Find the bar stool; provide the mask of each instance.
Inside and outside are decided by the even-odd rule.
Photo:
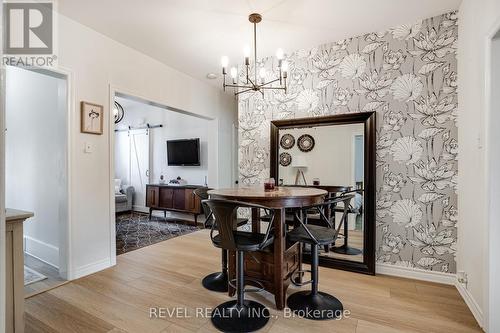
[[[222,249],[221,254],[221,271],[209,274],[202,280],[202,284],[206,289],[217,292],[228,292],[228,255],[226,250]],[[214,222],[213,214],[207,204],[202,201],[207,200],[209,196],[207,192],[211,189],[209,188],[198,188],[193,192],[202,200],[201,205],[206,219],[204,223],[204,228],[211,228]],[[244,225],[248,223],[248,219],[238,218],[237,221],[237,226],[239,227]]]
[[[295,285],[301,286],[307,284],[311,284],[311,290],[297,292],[288,297],[287,301],[287,305],[292,311],[308,319],[319,320],[335,319],[341,316],[343,309],[342,303],[335,297],[329,294],[318,291],[319,276],[318,272],[319,260],[319,247],[334,244],[338,236],[342,222],[336,229],[326,213],[333,206],[340,202],[344,202],[344,213],[342,219],[345,219],[347,215],[347,205],[353,196],[345,196],[327,200],[323,203],[303,208],[302,216],[295,216],[300,225],[287,233],[288,241],[311,245],[311,271],[299,271],[293,274],[290,278],[291,282]],[[314,209],[318,212],[325,226],[313,225],[307,225],[307,212]],[[303,283],[297,283],[297,274],[301,275],[306,272],[311,272],[311,280]]]
[[[211,320],[214,326],[221,331],[226,332],[251,332],[259,330],[266,325],[270,317],[270,312],[265,306],[257,302],[250,300],[245,300],[244,296],[246,292],[260,291],[264,288],[245,290],[244,261],[244,253],[262,250],[273,243],[274,239],[272,231],[274,220],[274,213],[272,213],[272,217],[265,234],[248,232],[237,231],[235,227],[237,218],[237,212],[238,208],[256,208],[270,210],[267,207],[234,201],[212,199],[204,201],[210,208],[215,217],[215,222],[212,227],[211,234],[211,238],[214,246],[229,251],[236,251],[236,291],[237,299],[223,303],[216,307],[212,312],[212,316]],[[252,282],[259,284],[257,280]],[[245,280],[252,280],[248,278]]]
[[[346,217],[343,222],[344,229],[342,234],[344,241],[342,245],[337,247],[333,247],[332,250],[335,253],[346,255],[357,255],[362,254],[362,250],[352,247],[348,245],[349,234],[348,227],[348,218]],[[362,194],[364,190],[358,189],[350,191],[343,192],[337,197],[343,197],[354,194],[359,193],[357,194]],[[350,201],[343,204],[348,206],[348,213],[355,213],[355,209],[352,206]],[[341,207],[335,207],[333,210],[333,215],[336,212],[343,212],[345,208]],[[356,196],[351,196],[354,198]]]

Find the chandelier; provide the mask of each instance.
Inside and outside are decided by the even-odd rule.
[[[284,56],[284,53],[282,49],[277,49],[276,56],[278,60],[279,77],[266,82],[267,71],[263,66],[257,71],[257,51],[256,28],[257,23],[261,22],[262,16],[256,12],[249,15],[249,21],[254,25],[254,58],[253,69],[254,75],[253,79],[251,78],[250,61],[250,48],[245,46],[244,53],[244,59],[246,74],[246,84],[239,84],[237,67],[232,67],[230,70],[230,75],[232,79],[232,84],[227,84],[226,81],[227,69],[229,62],[228,56],[223,56],[221,60],[223,79],[223,87],[225,92],[227,86],[229,87],[235,88],[235,95],[237,95],[248,92],[260,92],[264,98],[264,90],[283,90],[286,94],[287,88],[287,80],[289,67],[287,62],[283,60]],[[279,81],[279,86],[271,85]]]

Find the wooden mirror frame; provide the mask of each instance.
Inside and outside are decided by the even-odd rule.
[[[270,176],[277,180],[279,173],[279,130],[294,128],[355,124],[364,123],[364,207],[363,262],[356,262],[343,259],[319,256],[319,264],[322,266],[345,270],[367,274],[375,275],[375,258],[376,254],[375,243],[376,220],[375,215],[376,185],[376,112],[365,112],[361,113],[345,114],[321,117],[301,118],[286,120],[277,120],[271,122],[270,137]],[[310,261],[310,255],[304,254],[304,261]]]

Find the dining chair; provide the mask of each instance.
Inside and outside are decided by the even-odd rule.
[[[351,195],[330,199],[322,203],[302,208],[302,214],[297,214],[295,219],[299,222],[299,226],[288,232],[287,237],[289,241],[304,244],[309,244],[311,247],[311,270],[300,270],[291,275],[290,279],[293,284],[298,286],[302,286],[306,284],[311,284],[311,290],[297,292],[288,297],[287,301],[287,305],[292,311],[308,319],[317,320],[336,319],[342,315],[343,307],[342,302],[332,295],[318,291],[319,279],[319,246],[330,246],[336,242],[342,224],[340,223],[337,228],[332,221],[333,218],[327,214],[331,206],[343,202],[344,204],[344,213],[341,220],[346,219],[348,208],[348,202],[354,197]],[[311,210],[315,210],[321,218],[323,225],[312,225],[307,223],[308,214]],[[297,275],[301,275],[307,272],[311,274],[311,281],[298,283]]]
[[[222,249],[221,252],[221,271],[212,273],[208,275],[202,280],[202,284],[206,289],[217,292],[228,292],[228,255],[226,250]],[[206,218],[204,224],[204,228],[210,228],[213,226],[214,220],[213,214],[208,205],[203,201],[209,198],[208,192],[210,188],[203,187],[205,188],[199,188],[194,191],[194,194],[198,196],[202,200],[201,204],[204,214]],[[238,227],[242,226],[248,223],[248,219],[242,218],[238,218],[236,222]]]
[[[264,327],[270,319],[270,312],[264,305],[252,300],[245,299],[245,292],[254,292],[263,290],[262,285],[258,281],[245,277],[244,270],[244,257],[245,253],[260,251],[266,248],[273,243],[274,239],[273,233],[274,219],[274,212],[271,210],[271,220],[264,234],[242,231],[238,231],[236,227],[238,210],[240,208],[249,209],[253,208],[269,210],[269,208],[259,205],[244,203],[236,201],[212,199],[204,201],[210,208],[215,218],[215,222],[212,226],[210,235],[213,245],[226,251],[236,251],[236,273],[235,286],[231,280],[231,285],[235,287],[236,291],[237,299],[222,303],[213,310],[211,320],[214,326],[221,331],[226,332],[251,332],[256,331]],[[258,289],[245,289],[246,282],[252,282],[262,286]]]
[[[332,252],[345,255],[357,255],[362,254],[362,250],[351,246],[349,246],[349,237],[348,218],[346,217],[341,223],[343,222],[343,230],[341,234],[343,238],[343,245],[331,248]],[[336,197],[343,198],[341,197],[351,196],[355,200],[355,194],[359,194],[362,195],[364,191],[361,189],[357,189],[348,191],[342,192]],[[362,214],[362,208],[357,208],[352,205],[351,199],[347,204],[348,208],[347,214]],[[335,206],[333,210],[333,216],[337,212],[343,212],[345,207]]]

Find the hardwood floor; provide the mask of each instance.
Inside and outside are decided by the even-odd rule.
[[[348,246],[361,250],[363,250],[363,232],[358,230],[349,230]],[[343,259],[351,261],[363,262],[363,254],[353,255],[347,255],[339,254],[332,251],[328,252],[320,252],[320,256],[337,258],[339,259]],[[336,243],[336,246],[341,246],[344,242],[344,238],[339,238]]]
[[[25,298],[27,298],[65,283],[67,281],[59,276],[59,271],[55,268],[43,262],[42,261],[27,254],[24,254],[24,262],[26,266],[46,276],[47,279],[33,283],[24,287]]]
[[[169,240],[119,256],[115,267],[69,283],[26,300],[26,332],[160,332],[216,332],[207,316],[195,316],[197,308],[212,308],[228,299],[228,295],[206,291],[200,283],[202,277],[219,269],[220,252],[210,244],[208,231],[204,230]],[[248,297],[263,303],[271,309],[272,318],[262,332],[348,332],[352,333],[439,332],[481,332],[472,315],[454,287],[380,275],[375,277],[335,270],[320,268],[320,290],[336,295],[351,313],[349,317],[341,320],[317,322],[298,318],[285,318],[286,313],[274,310],[273,297],[268,293],[248,294]],[[151,307],[172,309],[177,306],[191,317],[149,318]],[[290,288],[289,293],[295,292],[299,288]]]

